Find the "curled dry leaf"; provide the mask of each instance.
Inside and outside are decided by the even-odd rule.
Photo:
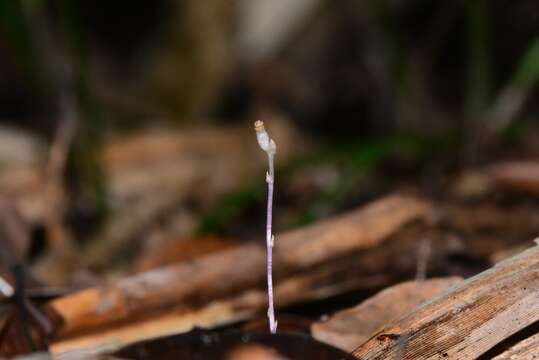
[[[350,352],[370,337],[379,328],[405,314],[423,302],[435,296],[461,281],[460,277],[430,279],[420,282],[412,281],[401,283],[383,290],[374,296],[366,300],[355,307],[338,312],[326,320],[315,323],[311,327],[312,334],[316,339]]]

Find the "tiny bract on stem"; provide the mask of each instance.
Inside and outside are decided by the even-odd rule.
[[[266,152],[268,159],[268,171],[266,174],[266,181],[268,186],[267,209],[266,235],[267,257],[267,273],[268,295],[268,315],[270,330],[271,333],[276,333],[277,323],[275,316],[273,296],[272,260],[272,249],[274,245],[274,237],[272,233],[273,190],[274,188],[274,158],[276,151],[276,144],[269,136],[262,121],[258,120],[254,123],[258,143],[262,150]]]

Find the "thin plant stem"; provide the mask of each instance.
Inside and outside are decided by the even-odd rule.
[[[268,295],[268,315],[270,330],[272,334],[276,334],[277,322],[275,318],[273,291],[272,264],[272,252],[274,244],[274,237],[272,233],[273,192],[274,190],[274,156],[276,152],[276,144],[269,136],[264,127],[263,121],[259,121],[255,122],[255,129],[259,145],[263,151],[265,151],[268,157],[268,171],[266,174],[266,181],[268,186],[266,234],[267,258],[267,273]]]
[[[276,333],[276,328],[277,326],[275,318],[273,299],[273,289],[272,266],[272,250],[273,246],[272,223],[272,216],[274,181],[274,175],[273,154],[268,153],[268,157],[269,171],[266,178],[268,186],[267,213],[266,233],[267,255],[267,273],[268,295],[268,315],[271,333]]]

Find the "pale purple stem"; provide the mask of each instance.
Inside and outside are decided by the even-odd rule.
[[[273,155],[268,153],[269,171],[266,179],[268,186],[267,214],[266,233],[267,255],[267,272],[268,294],[268,314],[270,330],[272,334],[276,333],[277,324],[275,318],[273,298],[272,260],[273,237],[272,232],[272,211],[273,199],[274,177]]]

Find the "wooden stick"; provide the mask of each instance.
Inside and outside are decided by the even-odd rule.
[[[539,246],[535,246],[519,255],[504,261],[494,267],[471,278],[450,291],[421,306],[415,311],[375,334],[366,342],[357,348],[352,354],[359,359],[365,360],[382,359],[392,359],[399,355],[402,359],[437,359],[441,358],[460,359],[471,359],[476,358],[510,335],[539,320]]]
[[[262,284],[265,276],[265,255],[264,248],[258,244],[248,244],[234,249],[208,255],[196,260],[150,271],[121,280],[114,285],[88,289],[51,301],[47,306],[48,310],[57,314],[62,320],[63,324],[59,330],[59,335],[63,336],[147,313],[151,313],[170,306],[179,305],[189,306],[202,304],[249,287]],[[278,236],[279,242],[275,248],[276,275],[280,278],[322,262],[330,260],[349,252],[373,247],[398,230],[401,226],[426,214],[429,208],[425,202],[412,197],[390,196],[350,213]]]

